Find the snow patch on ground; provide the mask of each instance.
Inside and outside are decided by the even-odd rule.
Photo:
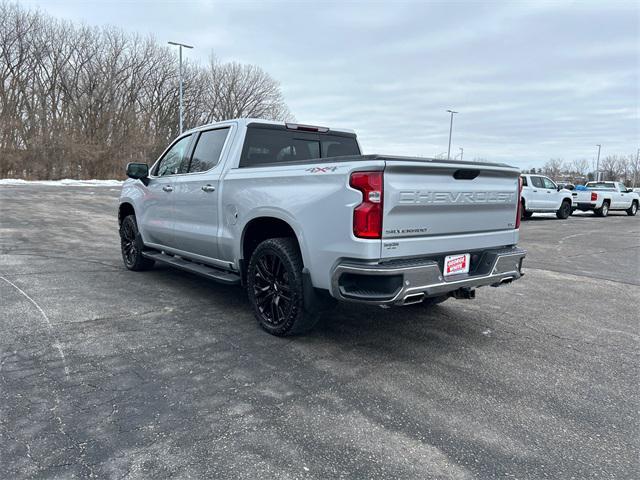
[[[533,218],[557,218],[555,213],[534,213]],[[583,212],[579,210],[577,210],[572,213],[572,215],[585,215],[583,214],[593,215],[593,212],[589,211],[587,212]]]
[[[106,187],[121,186],[124,181],[116,180],[77,180],[73,179],[51,180],[30,181],[21,179],[0,179],[0,186],[5,185],[35,185],[58,186],[102,186]]]

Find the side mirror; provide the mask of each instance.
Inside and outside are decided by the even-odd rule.
[[[561,191],[563,188],[561,185],[557,185],[557,191]]]
[[[626,191],[628,193],[633,193],[633,188],[627,188]]]
[[[149,174],[149,166],[145,163],[132,163],[127,163],[126,173],[129,178],[136,179],[146,179]]]

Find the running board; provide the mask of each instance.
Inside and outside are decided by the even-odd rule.
[[[146,258],[154,260],[188,272],[196,274],[215,281],[231,285],[240,284],[240,276],[237,274],[201,264],[192,262],[177,256],[173,256],[157,251],[145,251],[141,254]]]

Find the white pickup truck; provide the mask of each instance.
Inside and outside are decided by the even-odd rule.
[[[570,191],[559,186],[549,178],[543,175],[527,174],[522,174],[522,181],[521,208],[522,218],[527,219],[537,212],[544,213],[556,213],[557,218],[562,219],[568,218],[572,212],[572,195]]]
[[[318,312],[336,300],[387,306],[422,303],[429,306],[450,298],[474,298],[476,287],[501,285],[519,279],[525,251],[516,246],[519,236],[519,171],[509,165],[362,154],[354,132],[347,130],[247,119],[238,119],[199,127],[181,134],[151,167],[142,163],[129,163],[118,212],[123,262],[129,270],[146,270],[157,261],[225,283],[245,285],[258,323],[272,335],[291,335],[312,328]]]
[[[606,217],[610,211],[625,211],[630,216],[636,216],[640,202],[640,195],[620,182],[608,181],[592,181],[585,185],[586,189],[576,190],[572,192],[574,210],[587,211],[593,211],[597,216]]]

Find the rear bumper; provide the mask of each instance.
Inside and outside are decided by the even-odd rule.
[[[574,204],[574,208],[575,208],[582,211],[594,210],[596,207],[596,202],[579,202],[576,204]]]
[[[496,286],[519,279],[523,274],[521,270],[526,251],[517,247],[476,252],[477,259],[472,267],[471,273],[452,276],[445,279],[442,273],[441,262],[437,258],[423,259],[398,260],[374,264],[351,261],[337,264],[332,273],[332,295],[340,300],[380,305],[403,305],[420,302],[427,297],[437,296],[450,293],[464,296],[476,288],[489,285]]]

